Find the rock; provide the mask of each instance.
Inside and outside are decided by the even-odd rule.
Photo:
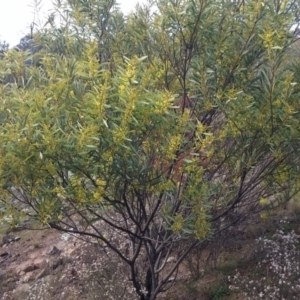
[[[0,281],[3,282],[5,277],[6,277],[7,273],[6,271],[1,271],[0,269]]]
[[[26,283],[33,280],[34,279],[31,273],[26,273],[20,280],[20,282],[25,283]]]
[[[62,258],[60,258],[56,260],[52,263],[51,267],[53,271],[54,270],[58,268],[59,266],[64,265],[64,259]]]
[[[77,277],[78,276],[78,272],[74,269],[76,268],[72,268],[70,272],[72,273],[70,274],[74,277]]]
[[[20,237],[18,236],[14,237],[16,236],[10,235],[5,235],[2,240],[2,245],[8,244],[16,241],[20,240]]]
[[[5,235],[4,237],[3,235],[2,241],[3,245],[8,244],[12,242],[13,242],[15,237],[11,235]]]
[[[47,267],[43,269],[36,275],[35,280],[38,280],[44,277],[49,275],[49,267],[48,269]]]
[[[55,246],[54,245],[52,249],[49,253],[49,255],[58,255],[63,251],[60,250]]]
[[[68,233],[65,233],[61,235],[61,239],[64,241],[68,241],[72,236]]]
[[[2,252],[4,253],[0,253],[0,257],[5,257],[9,255],[9,253],[7,252]]]
[[[52,280],[53,282],[53,277],[54,279],[53,275],[46,275],[46,276],[41,279],[41,280],[44,284],[51,283]]]
[[[34,258],[33,263],[35,265],[39,267],[43,267],[43,264],[44,266],[47,262],[45,258],[46,257],[40,256],[42,257],[38,257]]]
[[[166,260],[167,263],[176,261],[176,258],[172,256],[168,257],[167,262]]]
[[[26,273],[31,272],[39,268],[37,267],[39,266],[34,265],[36,264],[32,264],[27,266],[22,270]]]
[[[25,293],[30,289],[30,285],[26,283],[22,284],[19,284],[14,291],[14,294],[21,295]]]

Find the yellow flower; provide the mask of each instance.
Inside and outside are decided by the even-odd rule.
[[[261,35],[260,36],[263,41],[263,43],[264,47],[268,50],[270,50],[275,46],[274,43],[274,36],[275,32],[273,31],[266,31]]]
[[[174,221],[171,227],[174,232],[177,233],[182,229],[184,221],[183,222],[183,218],[180,214],[176,214],[174,218]]]
[[[194,232],[197,239],[202,239],[206,237],[209,231],[210,227],[210,226],[209,222],[207,222],[205,213],[203,211],[202,213],[198,213],[200,214],[198,215],[195,223],[195,228]]]
[[[113,136],[114,142],[117,144],[122,144],[126,137],[126,132],[127,132],[125,128],[124,127],[122,128],[118,128],[114,131]]]
[[[260,205],[264,206],[265,205],[267,204],[267,199],[265,198],[261,198],[259,201]]]
[[[119,85],[119,94],[121,94],[121,95],[125,93],[126,89],[126,86],[124,84],[120,84],[122,85]]]
[[[180,134],[174,136],[172,136],[169,142],[169,147],[168,145],[166,156],[167,154],[167,158],[172,159],[176,158],[175,157],[176,151],[177,151],[179,147],[181,142],[181,138],[182,138]]]
[[[268,214],[266,213],[262,213],[261,212],[260,217],[262,220],[267,220],[268,218]]]
[[[154,111],[156,113],[163,114],[167,112],[171,105],[174,98],[172,94],[168,92],[167,91],[157,103],[156,103]]]

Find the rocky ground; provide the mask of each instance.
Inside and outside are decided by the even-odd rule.
[[[72,261],[72,256],[79,245],[70,235],[62,234],[52,230],[23,230],[11,231],[7,230],[3,235],[0,241],[0,299],[24,299],[24,296],[27,295],[34,284],[52,280],[59,271]],[[70,278],[74,275],[71,271]]]
[[[135,295],[130,283],[125,275],[124,265],[117,259],[115,255],[101,245],[74,236],[49,229],[43,230],[31,230],[23,228],[12,231],[7,228],[0,228],[0,300],[51,300],[80,299],[85,300],[98,299],[113,300],[134,299]]]
[[[296,299],[300,288],[300,217],[296,214],[287,216],[277,216],[250,226],[222,244],[222,252],[220,245],[216,244],[211,248],[201,252],[200,257],[196,251],[181,268],[181,273],[178,282],[166,293],[159,299],[177,300],[250,299]],[[7,300],[56,300],[75,299],[90,300],[94,299],[107,300],[136,299],[130,283],[126,277],[126,270],[116,257],[101,245],[81,240],[68,234],[63,234],[51,229],[41,230],[29,230],[23,227],[13,231],[1,226],[0,231],[0,299]],[[270,292],[264,292],[267,286]],[[296,290],[292,293],[291,285]],[[262,284],[264,279],[267,284]]]

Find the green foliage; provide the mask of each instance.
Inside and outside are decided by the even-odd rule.
[[[184,284],[184,287],[185,289],[190,295],[198,293],[197,287],[196,287],[194,282],[188,282]]]
[[[228,261],[227,261],[218,268],[218,272],[219,271],[223,274],[227,276],[232,275],[233,275],[233,274],[238,266],[238,262],[235,260],[230,260]]]
[[[223,284],[213,284],[209,289],[209,299],[214,300],[219,300],[226,299],[226,296],[230,295],[230,290],[228,286]]]
[[[294,197],[299,192],[299,63],[290,64],[287,54],[295,39],[289,30],[299,9],[297,1],[186,1],[156,1],[156,10],[152,12],[150,5],[137,8],[136,12],[125,17],[118,9],[114,0],[99,0],[85,1],[57,1],[57,11],[49,19],[47,26],[33,36],[43,49],[33,55],[35,64],[28,66],[25,62],[33,56],[29,52],[10,50],[0,61],[0,81],[6,84],[0,85],[0,166],[1,202],[12,219],[27,215],[60,230],[93,237],[113,250],[128,264],[134,287],[141,299],[155,299],[183,259],[194,246],[254,213],[271,208]],[[183,239],[186,246],[181,252],[167,275],[160,275],[171,252],[176,250]],[[56,16],[63,20],[58,28],[55,21]],[[141,257],[146,257],[146,269],[141,264]],[[130,250],[122,248],[125,242]]]

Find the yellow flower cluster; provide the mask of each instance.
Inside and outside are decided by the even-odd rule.
[[[267,213],[262,213],[261,212],[260,217],[262,220],[267,220],[269,216]]]
[[[283,168],[276,174],[275,178],[276,182],[281,183],[279,184],[284,184],[289,181],[288,180],[289,174],[286,168]]]
[[[184,223],[184,219],[183,219],[182,215],[178,214],[176,214],[174,218],[173,224],[171,225],[171,229],[176,233],[178,233],[182,228]]]
[[[107,151],[103,153],[102,154],[102,158],[107,162],[111,163],[113,160],[112,152],[108,151]]]
[[[55,167],[52,162],[47,162],[45,168],[49,173],[50,175],[54,177],[57,176],[56,168]]]
[[[262,38],[264,47],[268,50],[270,51],[275,45],[274,43],[275,39],[274,38],[275,32],[273,31],[265,31],[260,37]]]
[[[183,171],[185,173],[193,173],[198,170],[199,166],[199,157],[197,156],[193,157],[189,157],[189,158],[184,160],[184,164]]]
[[[196,130],[196,134],[198,138],[198,139],[202,139],[201,135],[205,132],[206,128],[205,124],[204,126],[202,122],[198,121],[197,127]]]
[[[195,222],[195,226],[194,233],[197,239],[202,239],[206,237],[209,232],[210,228],[210,223],[207,221],[205,212],[204,210],[199,212],[198,213]]]
[[[179,131],[185,131],[185,127],[187,123],[188,124],[190,120],[190,109],[185,109],[183,113],[179,119],[178,123],[178,127]]]
[[[236,89],[232,88],[231,88],[227,90],[226,94],[226,98],[230,100],[233,100],[237,98],[238,92]]]
[[[279,30],[268,29],[263,32],[263,33],[259,35],[263,42],[263,45],[268,52],[270,56],[271,50],[282,47],[283,46],[282,43],[283,42],[285,41],[285,33],[283,30],[277,29]]]
[[[107,71],[103,73],[104,83],[100,86],[99,91],[97,88],[96,91],[96,95],[94,98],[95,111],[97,112],[97,118],[101,119],[102,118],[104,117],[105,107],[108,97],[108,91],[110,88],[111,80],[110,76],[109,71]]]
[[[171,136],[170,141],[169,139],[169,144],[166,151],[166,157],[169,159],[174,159],[176,157],[176,153],[179,149],[182,138],[181,134],[176,134],[178,135]]]
[[[87,48],[85,52],[86,52],[85,57],[87,57],[88,61],[89,74],[90,78],[97,78],[99,74],[99,65],[98,60],[96,56],[97,55],[98,47],[96,41],[91,41],[93,42],[89,43]]]
[[[93,140],[90,138],[97,136],[98,132],[98,127],[96,124],[92,124],[89,126],[84,127],[78,132],[77,137],[77,145],[78,151],[82,151],[86,145],[93,143]]]
[[[165,114],[169,109],[172,104],[173,100],[174,100],[174,96],[169,92],[165,92],[159,100],[155,103],[155,107],[154,112],[160,114]]]
[[[202,194],[206,195],[206,186],[203,182],[203,174],[204,170],[200,163],[199,157],[196,157],[191,159],[187,162],[185,164],[182,168],[182,172],[186,174],[189,179],[189,183],[186,187],[181,195],[181,200],[183,201],[187,200],[192,199],[197,195],[200,199]]]
[[[164,68],[161,67],[160,62],[158,59],[154,59],[154,62],[147,68],[142,77],[141,81],[141,85],[145,88],[147,89],[150,86],[154,88],[157,86],[159,86],[164,80],[165,72]]]
[[[52,78],[56,78],[57,73],[55,68],[56,64],[54,63],[53,58],[48,55],[46,56],[42,59],[42,62],[46,71],[47,71],[49,77]]]
[[[55,187],[53,191],[57,196],[57,197],[62,199],[66,197],[66,192],[64,188],[60,185],[56,187]]]
[[[132,88],[128,95],[128,99],[127,103],[123,116],[121,125],[122,127],[126,127],[128,123],[129,123],[132,116],[132,114],[135,108],[136,104],[138,100],[138,94],[136,90]]]
[[[136,67],[134,61],[132,62],[134,63],[130,63],[129,62],[128,67],[125,74],[127,79],[131,83],[135,81],[136,81],[137,68]]]
[[[285,10],[288,0],[282,0],[280,7],[280,10],[283,11]]]
[[[115,142],[119,144],[123,143],[126,137],[128,130],[128,126],[132,120],[132,116],[140,97],[139,92],[136,86],[131,84],[136,81],[137,71],[136,65],[139,61],[136,57],[129,62],[126,70],[121,77],[121,82],[122,82],[119,86],[118,90],[119,100],[125,107],[124,111],[121,117],[121,123],[119,127],[115,129],[113,134]]]
[[[83,180],[75,176],[73,176],[70,181],[71,181],[71,184],[73,196],[79,205],[80,204],[84,203],[88,200],[87,197],[87,192],[83,185],[82,181]]]
[[[101,179],[97,179],[96,182],[97,186],[93,194],[93,200],[97,202],[101,202],[102,200],[102,198],[104,194],[106,183],[105,181]]]
[[[261,198],[259,201],[260,205],[265,206],[267,203],[267,199],[265,198]]]
[[[52,132],[47,124],[46,123],[43,127],[43,137],[45,144],[46,142],[47,151],[49,151],[50,152],[55,150],[57,143],[57,142],[54,137],[52,133]]]
[[[121,145],[124,141],[126,137],[127,130],[123,127],[119,127],[113,131],[113,138],[114,142],[118,145]]]

